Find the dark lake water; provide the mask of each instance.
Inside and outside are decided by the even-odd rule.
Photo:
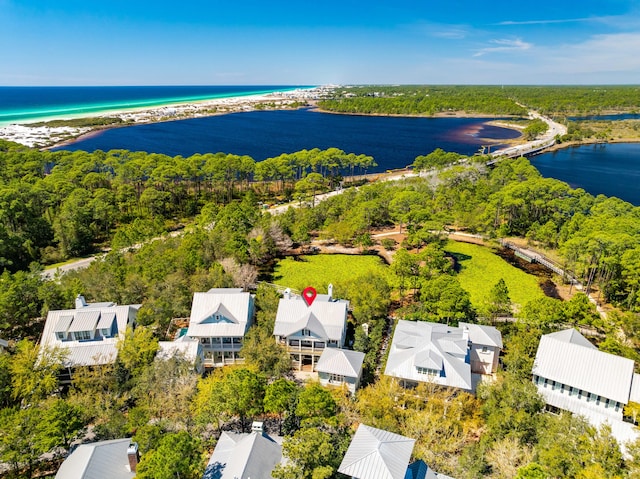
[[[187,156],[197,153],[220,152],[248,155],[259,161],[282,154],[304,149],[337,147],[348,152],[372,155],[378,164],[372,171],[402,168],[412,163],[416,156],[427,154],[437,148],[469,155],[474,154],[490,138],[497,140],[519,137],[518,131],[486,125],[488,119],[468,118],[421,118],[338,115],[306,110],[284,111],[259,111],[111,129],[61,148],[68,150],[124,149]],[[615,196],[640,206],[640,144],[602,144],[570,148],[533,157],[531,161],[544,176],[559,179],[596,195]]]
[[[635,205],[640,205],[640,143],[618,143],[616,144],[601,144],[572,147],[532,157],[530,162],[546,177],[556,178],[568,183],[573,187],[580,187],[594,195],[601,194],[618,197]]]
[[[371,171],[380,171],[404,167],[412,163],[417,156],[427,154],[438,148],[470,155],[478,151],[480,146],[487,143],[486,138],[501,140],[520,137],[520,132],[484,124],[490,119],[466,118],[422,118],[361,116],[328,114],[303,109],[276,111],[256,111],[111,129],[60,148],[68,150],[97,150],[123,149],[187,156],[197,153],[220,152],[251,156],[256,161],[304,149],[337,147],[347,152],[372,155],[379,166]]]

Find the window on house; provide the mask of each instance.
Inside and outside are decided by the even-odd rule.
[[[418,374],[426,375],[431,376],[438,376],[440,372],[438,370],[429,368],[417,367],[416,367]]]
[[[210,344],[210,338],[206,338],[202,337],[204,338],[200,338],[200,342],[203,344]]]
[[[574,387],[571,387],[569,391],[569,396],[576,396],[578,393],[578,389]]]
[[[329,382],[336,383],[340,383],[344,382],[344,376],[342,375],[334,374],[330,374],[329,377]]]
[[[222,343],[225,344],[231,344],[231,342],[232,342],[230,337],[223,337],[222,339]]]
[[[242,338],[238,337],[234,337],[233,340],[233,344],[236,345],[242,344]]]
[[[487,353],[489,352],[489,348],[487,346],[483,346],[481,352],[483,353]]]
[[[289,346],[298,347],[300,345],[300,341],[298,340],[291,339],[290,341],[289,339]]]
[[[57,335],[57,339],[62,340],[66,339],[65,338],[65,336],[64,332],[57,332],[56,335]]]
[[[311,334],[310,330],[309,330],[305,328],[306,329],[302,329],[301,334],[303,336],[311,336]]]
[[[325,343],[323,342],[314,342],[314,347],[317,349],[323,349],[325,347]]]
[[[312,346],[312,341],[306,340],[302,340],[301,342],[301,346],[307,348],[311,348]]]
[[[110,337],[110,333],[111,333],[110,329],[104,328],[102,329],[101,330],[101,335],[104,337]]]
[[[561,385],[561,383],[554,381],[552,381],[552,388],[554,391],[560,389]]]
[[[79,331],[74,333],[75,337],[75,339],[80,341],[84,340],[88,340],[92,338],[91,337],[90,331]]]

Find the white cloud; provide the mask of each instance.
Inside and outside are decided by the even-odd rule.
[[[520,39],[493,39],[490,43],[497,46],[486,47],[476,51],[473,56],[477,57],[492,53],[511,52],[518,51],[522,51],[530,49],[533,45],[531,43],[525,42]]]
[[[532,25],[560,24],[563,23],[571,23],[603,20],[601,19],[605,17],[587,17],[583,18],[563,19],[548,19],[536,20],[514,21],[506,21],[500,22],[494,25],[505,26]]]

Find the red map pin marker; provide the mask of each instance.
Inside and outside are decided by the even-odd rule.
[[[308,306],[311,306],[315,299],[317,295],[317,291],[312,287],[310,286],[306,288],[302,291],[302,296],[304,300]]]

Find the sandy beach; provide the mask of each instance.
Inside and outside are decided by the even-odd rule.
[[[32,126],[28,123],[16,124],[0,127],[0,138],[22,144],[26,146],[44,149],[62,145],[76,140],[80,137],[97,131],[116,127],[200,117],[260,109],[280,109],[289,108],[295,105],[312,103],[326,94],[332,87],[318,87],[309,89],[302,89],[264,94],[221,98],[183,103],[167,104],[162,106],[147,108],[134,108],[90,114],[62,117],[55,119],[66,120],[89,117],[94,118],[119,118],[124,122],[115,125],[88,127],[56,126]]]

